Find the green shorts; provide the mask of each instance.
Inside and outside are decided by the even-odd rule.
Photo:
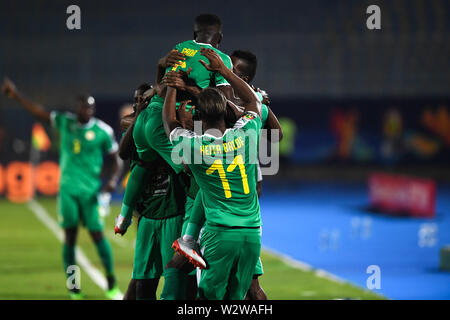
[[[253,275],[254,277],[261,276],[264,274],[263,269],[261,258],[259,256]]]
[[[225,299],[238,300],[243,300],[250,286],[258,259],[260,255],[261,243],[260,228],[254,229],[249,228],[239,229],[234,229],[210,226],[206,225],[201,236],[201,246],[204,258],[208,265],[207,269],[201,270],[198,292],[199,298],[211,300],[221,300]]]
[[[102,231],[104,224],[102,219],[100,218],[98,210],[98,202],[97,193],[89,195],[73,195],[61,190],[58,196],[58,217],[61,227],[65,229],[78,227],[80,222],[90,231]]]
[[[174,240],[180,237],[183,220],[183,215],[173,217],[159,220],[142,217],[139,222],[136,241],[132,279],[151,279],[158,278],[164,274],[165,265],[172,259],[174,252],[171,246]]]

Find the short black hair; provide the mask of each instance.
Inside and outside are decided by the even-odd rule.
[[[220,18],[217,15],[213,14],[201,14],[195,18],[195,26],[199,29],[194,31],[201,31],[206,28],[211,27],[217,27],[220,32],[222,28],[222,23]]]
[[[227,108],[227,100],[225,97],[218,89],[209,87],[202,90],[197,97],[198,102],[197,106],[197,110],[199,111],[201,119],[207,122],[215,122],[225,117]]]
[[[245,61],[247,66],[244,69],[245,75],[249,77],[249,81],[250,83],[253,79],[256,73],[257,65],[257,59],[256,55],[249,51],[239,50],[237,50],[233,52],[231,56],[233,56],[240,59]]]

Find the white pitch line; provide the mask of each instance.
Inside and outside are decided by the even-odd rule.
[[[60,242],[64,242],[64,235],[62,230],[55,220],[51,218],[51,217],[48,213],[36,200],[33,199],[28,202],[28,207],[43,224],[55,235]],[[82,249],[77,246],[76,249],[76,257],[80,265],[86,272],[95,284],[103,290],[107,290],[107,281],[103,274],[95,267],[91,263],[87,257],[82,250]]]
[[[346,283],[348,282],[337,276],[326,271],[321,269],[317,269],[310,265],[304,262],[295,259],[288,255],[283,254],[271,249],[264,246],[263,250],[268,252],[268,253],[277,257],[289,265],[300,270],[313,272],[316,276],[330,280],[339,283]]]

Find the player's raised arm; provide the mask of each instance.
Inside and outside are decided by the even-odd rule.
[[[2,87],[2,92],[6,94],[10,98],[15,100],[21,104],[25,110],[29,111],[32,115],[36,117],[40,120],[48,124],[50,123],[50,112],[46,111],[41,105],[34,102],[26,98],[21,94],[12,81],[5,77]]]
[[[233,89],[235,94],[242,100],[245,111],[250,111],[254,112],[260,116],[261,103],[258,98],[254,91],[246,82],[241,79],[225,66],[222,60],[218,54],[212,49],[202,48],[200,53],[205,56],[209,60],[210,64],[209,65],[202,60],[198,61],[203,64],[204,67],[210,71],[217,72],[219,73],[229,82]]]
[[[177,113],[176,106],[176,94],[177,90],[172,87],[168,87],[166,95],[163,109],[162,114],[162,119],[165,131],[168,137],[174,128],[181,127],[191,129],[189,124],[192,123],[192,112],[196,107],[192,107],[189,111],[186,111],[186,105],[191,102],[190,100],[182,101],[179,106],[179,110]]]
[[[169,138],[171,131],[177,127],[181,126],[176,116],[176,96],[177,90],[173,87],[168,87],[163,108],[162,115],[162,119],[165,132]]]

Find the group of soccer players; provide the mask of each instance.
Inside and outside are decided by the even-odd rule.
[[[269,101],[266,93],[249,85],[255,75],[257,63],[255,56],[250,52],[237,50],[230,57],[218,49],[223,36],[220,18],[212,14],[202,14],[194,20],[194,39],[177,44],[169,54],[158,61],[158,69],[154,86],[143,84],[135,92],[135,111],[121,120],[123,132],[118,149],[114,142],[110,128],[98,120],[92,120],[93,99],[89,97],[83,99],[77,116],[49,113],[39,106],[22,97],[11,82],[6,81],[2,89],[11,97],[15,98],[28,110],[43,120],[51,123],[61,131],[61,152],[62,172],[59,208],[66,234],[63,257],[66,265],[75,263],[74,253],[67,249],[75,243],[79,216],[92,234],[106,268],[109,282],[109,297],[117,294],[109,246],[102,234],[95,206],[97,200],[92,190],[98,191],[99,186],[92,181],[85,181],[83,175],[97,178],[102,164],[101,151],[109,152],[117,163],[117,155],[132,162],[120,214],[116,219],[115,232],[123,235],[132,223],[133,213],[137,213],[137,234],[132,277],[124,299],[154,300],[160,277],[164,276],[164,286],[160,298],[170,300],[195,299],[267,299],[258,282],[258,276],[263,274],[260,257],[261,239],[261,218],[259,200],[262,179],[258,161],[260,133],[262,128],[278,130],[278,137],[271,136],[273,142],[278,142],[281,137],[281,128],[276,117],[268,106]],[[79,155],[84,148],[90,151],[98,165],[89,167]],[[112,191],[117,181],[117,164],[105,188]],[[79,174],[75,169],[84,166],[88,173]],[[82,292],[72,290],[71,296],[77,298]],[[83,118],[83,111],[91,116]],[[90,203],[94,206],[90,210],[86,203]]]

